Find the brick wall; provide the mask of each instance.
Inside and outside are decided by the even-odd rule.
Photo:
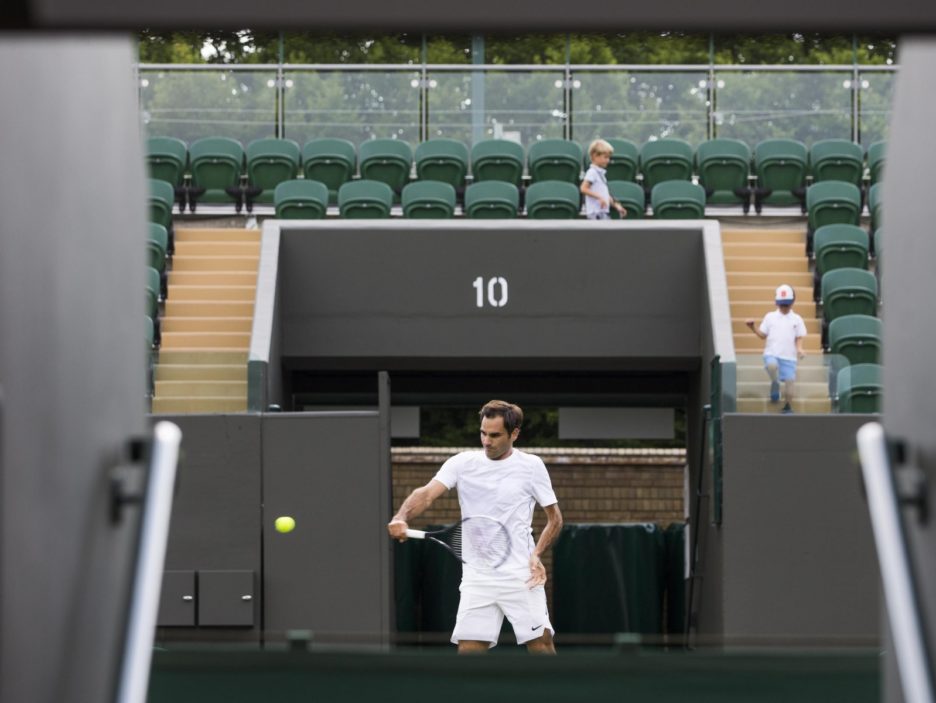
[[[662,527],[684,520],[684,479],[685,451],[678,450],[547,449],[523,449],[539,455],[547,466],[566,523],[600,522],[604,523],[643,522],[657,523]],[[392,452],[393,504],[394,511],[412,490],[428,482],[447,458],[463,449],[457,448],[394,448]],[[460,517],[456,490],[443,495],[412,527],[455,522]],[[543,511],[537,509],[533,526],[536,532],[544,519]]]

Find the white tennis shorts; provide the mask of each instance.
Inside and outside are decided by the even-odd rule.
[[[459,587],[461,594],[455,627],[451,639],[456,645],[461,640],[489,642],[491,647],[496,646],[505,615],[512,625],[518,646],[537,639],[547,630],[555,634],[549,618],[544,586],[540,586],[530,589],[523,585],[519,588],[513,584],[463,584]]]

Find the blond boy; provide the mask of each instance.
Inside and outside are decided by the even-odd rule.
[[[610,196],[606,174],[606,169],[613,153],[613,147],[606,141],[602,139],[595,139],[589,147],[589,155],[591,164],[585,175],[580,187],[580,192],[585,196],[585,214],[588,219],[602,220],[610,219],[610,207],[614,207],[622,217],[626,217],[626,209]]]

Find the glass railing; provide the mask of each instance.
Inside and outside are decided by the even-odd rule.
[[[854,372],[856,365],[845,355],[828,353],[812,353],[798,362],[795,381],[792,389],[791,412],[798,414],[849,413],[870,413],[880,411],[880,378],[875,379],[873,369],[862,368],[860,374]],[[776,401],[771,399],[771,384],[761,354],[741,354],[737,356],[736,377],[736,411],[746,413],[781,413],[787,402],[784,384],[780,383],[779,396]]]
[[[283,74],[282,104],[284,116],[282,134],[301,144],[313,138],[329,137],[347,139],[356,144],[372,138],[395,138],[415,144],[422,139],[422,112],[423,94],[420,71],[415,69],[393,71],[380,69],[364,71],[314,70],[289,67]]]
[[[199,138],[211,136],[225,136],[237,139],[245,143],[274,134],[278,123],[278,106],[281,95],[276,67],[257,68],[240,66],[236,67],[198,67],[151,69],[141,67],[139,73],[139,90],[141,114],[147,136],[175,136],[189,143]]]
[[[682,69],[676,70],[589,70],[573,71],[571,80],[572,106],[570,125],[571,139],[584,142],[599,136],[624,136],[639,144],[655,138],[680,138],[696,144],[708,138],[711,124],[708,69]]]
[[[568,115],[564,73],[562,69],[511,71],[505,68],[467,71],[462,67],[458,70],[429,69],[426,82],[427,136],[453,138],[469,144],[485,139],[508,139],[525,145],[546,138],[564,138],[567,133]]]
[[[373,66],[272,64],[268,65],[139,65],[140,107],[146,136],[175,136],[189,142],[204,136],[230,136],[245,142],[268,136],[286,137],[301,143],[318,136],[342,136],[356,143],[376,137],[401,139],[413,144],[432,137],[454,138],[470,144],[486,138],[504,138],[528,144],[540,139],[559,137],[586,143],[598,135],[629,138],[639,144],[656,138],[677,137],[695,144],[714,137],[738,138],[752,145],[766,138],[787,137],[810,143],[825,138],[852,139],[866,145],[886,138],[896,67],[848,66],[517,66],[391,65]]]
[[[727,70],[719,68],[714,73],[714,129],[719,137],[739,139],[753,145],[766,138],[793,138],[808,144],[825,138],[851,138],[853,130],[853,91],[851,87],[852,72],[823,70]]]

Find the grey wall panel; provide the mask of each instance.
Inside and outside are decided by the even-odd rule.
[[[132,67],[137,55],[131,39],[114,36],[4,36],[0,36],[0,141],[0,381],[7,405],[3,418],[0,499],[0,700],[36,703],[109,700],[121,642],[137,511],[130,508],[123,523],[109,523],[109,469],[121,461],[125,441],[144,432],[144,295],[145,189],[138,109]]]
[[[849,415],[827,417],[727,415],[725,421],[724,517],[720,534],[722,557],[722,605],[725,636],[855,637],[876,638],[879,633],[879,581],[868,513],[862,494],[860,475],[855,462],[855,432],[869,417]]]
[[[521,222],[508,228],[482,228],[466,221],[440,227],[419,227],[410,220],[374,224],[347,223],[283,230],[280,267],[283,283],[283,356],[297,359],[360,358],[395,359],[445,357],[467,359],[495,358],[501,361],[563,358],[632,359],[671,368],[674,358],[694,367],[699,355],[701,268],[701,246],[698,226],[595,227],[593,222],[545,223]]]
[[[167,417],[182,428],[183,438],[178,475],[178,488],[174,502],[165,567],[172,570],[252,570],[259,574],[261,567],[261,423],[259,415],[182,415]]]
[[[936,377],[932,372],[932,350],[936,341],[936,314],[928,296],[936,253],[936,241],[933,237],[932,179],[919,176],[931,172],[936,158],[933,119],[936,108],[931,82],[936,66],[936,40],[932,37],[902,37],[900,49],[901,69],[895,89],[894,106],[883,190],[886,262],[882,276],[882,297],[884,308],[884,424],[889,436],[907,441],[910,461],[924,471],[931,514],[936,497],[936,434],[933,430],[936,413]],[[924,630],[930,644],[931,667],[936,667],[936,563],[936,525],[931,517],[925,524],[916,519],[913,511],[907,511],[907,528],[911,557],[917,572],[923,610],[929,615]],[[894,657],[888,654],[887,701],[900,701]]]
[[[263,422],[264,504],[264,629],[274,638],[291,629],[307,629],[321,633],[351,633],[386,638],[390,625],[389,551],[392,545],[385,532],[389,516],[389,446],[377,411],[353,413],[267,414]],[[277,516],[293,516],[297,526],[291,533],[277,533],[272,527]]]

